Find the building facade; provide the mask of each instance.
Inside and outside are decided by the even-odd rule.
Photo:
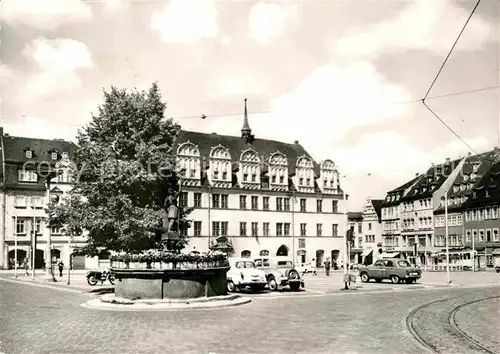
[[[351,237],[350,248],[350,263],[358,264],[362,263],[362,256],[364,244],[363,221],[363,214],[360,212],[348,212],[348,225],[350,230],[352,230],[348,235],[348,237]]]
[[[362,260],[361,260],[363,264],[373,264],[378,257],[378,255],[382,253],[382,226],[381,213],[383,200],[375,199],[368,199],[362,211],[362,229],[364,232],[362,249],[363,247]]]
[[[343,256],[343,235],[341,230],[346,228],[343,218],[343,192],[338,171],[332,159],[317,163],[297,141],[292,144],[257,138],[251,132],[245,103],[244,124],[239,137],[186,131],[181,131],[177,140],[177,166],[181,174],[182,193],[180,198],[182,205],[194,208],[190,215],[192,226],[188,231],[189,243],[186,250],[206,251],[210,249],[227,251],[230,255],[246,257],[271,256],[290,256],[297,264],[308,263],[314,259],[320,266],[326,257],[339,261]]]
[[[487,158],[483,158],[483,163],[490,163],[491,167],[482,175],[478,184],[472,188],[472,193],[466,202],[464,210],[465,252],[472,250],[472,238],[474,238],[474,251],[476,263],[476,267],[494,267],[493,259],[500,256],[500,153],[497,147],[493,152],[493,156]]]
[[[465,209],[465,205],[481,182],[482,178],[491,168],[494,158],[496,150],[477,155],[473,155],[469,154],[462,165],[459,173],[448,190],[446,201],[442,198],[440,203],[434,211],[434,232],[435,246],[444,249],[446,245],[445,203],[447,203],[448,235],[450,255],[450,263],[460,265],[472,267],[472,261],[474,258],[470,245],[471,241],[469,236],[469,246],[466,245],[465,217],[464,213]],[[468,233],[472,234],[473,228]]]
[[[447,159],[445,163],[431,167],[425,174],[420,176],[417,182],[401,200],[401,222],[402,226],[401,249],[404,258],[408,259],[411,263],[426,266],[436,262],[438,258],[434,257],[437,248],[441,248],[441,239],[436,240],[433,236],[434,221],[433,214],[434,208],[440,204],[440,201],[455,179],[459,172],[464,159],[453,160]]]
[[[379,257],[392,256],[399,256],[402,250],[401,233],[401,218],[400,214],[401,212],[400,208],[401,198],[407,195],[407,194],[414,184],[418,182],[419,176],[417,175],[414,179],[395,189],[388,192],[385,199],[381,204],[382,240],[382,249],[383,253]]]
[[[72,189],[69,160],[76,147],[73,143],[61,140],[48,140],[9,136],[0,126],[0,134],[2,185],[2,201],[0,233],[0,264],[3,269],[14,268],[16,253],[18,267],[26,261],[32,266],[32,256],[35,251],[35,268],[44,268],[48,247],[48,240],[50,236],[52,261],[62,260],[66,265],[72,264],[78,268],[85,268],[85,257],[76,255],[72,256],[75,249],[85,244],[84,236],[77,236],[72,239],[61,230],[49,229],[47,217],[45,210],[49,203],[49,198],[61,198]],[[47,184],[43,174],[49,169],[57,169],[62,172]]]

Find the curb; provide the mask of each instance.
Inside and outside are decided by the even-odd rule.
[[[187,310],[202,310],[217,309],[227,307],[232,307],[250,303],[253,299],[246,297],[234,296],[231,298],[216,300],[212,299],[203,301],[188,302],[191,300],[178,300],[175,302],[168,300],[145,300],[129,303],[116,303],[106,302],[101,299],[96,299],[90,300],[80,305],[85,308],[97,310],[114,311],[164,311]]]
[[[66,283],[64,284],[57,285],[57,283],[45,283],[38,281],[34,281],[30,278],[31,279],[1,278],[0,276],[0,280],[13,283],[22,284],[47,288],[63,291],[74,292],[82,294],[95,295],[94,290],[82,287],[76,286],[67,285]],[[103,287],[104,288],[96,288],[99,289],[108,289]]]

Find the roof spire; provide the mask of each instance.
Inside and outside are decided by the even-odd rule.
[[[245,98],[244,101],[244,121],[243,126],[241,130],[242,136],[242,138],[246,139],[247,142],[251,142],[252,138],[251,131],[251,129],[249,125],[248,119],[247,102],[247,98]]]

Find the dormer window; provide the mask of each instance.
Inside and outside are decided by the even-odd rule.
[[[300,178],[299,179],[299,185],[303,185],[304,183],[304,178],[302,177]]]
[[[227,178],[227,172],[223,172],[222,175],[224,180],[228,179]]]
[[[25,152],[25,156],[27,159],[31,159],[33,157],[33,153],[32,150],[26,150]]]
[[[280,176],[280,184],[283,184],[284,182],[284,176]]]
[[[57,152],[51,152],[51,159],[53,160],[57,160],[58,156]]]
[[[256,174],[252,174],[251,176],[251,180],[252,182],[256,182]]]
[[[308,178],[306,180],[306,185],[311,185],[311,180],[312,179]]]
[[[246,173],[244,174],[243,175],[243,179],[244,181],[248,181],[248,174]]]

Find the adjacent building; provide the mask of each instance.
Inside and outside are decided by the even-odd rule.
[[[364,249],[363,238],[363,214],[360,212],[348,212],[347,216],[348,218],[348,224],[350,232],[348,233],[348,237],[351,238],[350,247],[350,258],[349,262],[356,264],[362,263],[362,254]]]
[[[418,174],[415,178],[399,187],[388,192],[385,200],[381,203],[382,239],[382,252],[378,257],[395,257],[400,255],[402,244],[400,240],[401,236],[401,229],[400,208],[401,198],[407,195],[409,191],[418,181],[420,177]]]
[[[361,255],[361,262],[364,264],[372,264],[382,252],[382,226],[381,213],[384,200],[378,199],[372,199],[368,198],[362,212],[363,247],[363,251]]]
[[[73,143],[58,139],[50,140],[11,136],[3,132],[0,126],[1,169],[1,200],[2,204],[0,222],[0,266],[5,269],[14,267],[17,246],[17,262],[20,267],[27,259],[31,266],[34,251],[36,268],[42,268],[45,262],[47,249],[47,242],[50,236],[51,242],[51,257],[53,261],[61,259],[66,265],[73,263],[76,268],[85,268],[85,256],[72,256],[74,249],[84,245],[85,239],[81,236],[72,239],[61,230],[48,228],[45,209],[49,202],[49,198],[61,198],[72,189],[69,160],[76,147]],[[57,169],[62,172],[47,185],[44,175],[49,169]]]
[[[336,261],[342,259],[344,222],[343,217],[343,191],[335,163],[331,159],[317,163],[298,141],[288,143],[254,137],[249,124],[245,101],[244,121],[240,137],[187,131],[180,131],[176,145],[178,168],[181,173],[182,192],[180,198],[181,204],[195,209],[189,214],[193,221],[192,227],[188,230],[189,244],[186,249],[201,251],[212,250],[222,250],[232,255],[245,257],[272,256],[290,256],[298,265],[315,260],[319,266],[327,256]]]
[[[403,257],[407,259],[413,264],[426,266],[434,262],[429,259],[434,257],[434,247],[442,248],[441,239],[433,238],[433,230],[434,226],[433,213],[435,207],[439,205],[441,199],[452,184],[461,168],[464,159],[459,159],[452,161],[448,158],[445,163],[433,166],[423,175],[420,175],[417,181],[401,200],[400,208],[401,210],[401,245],[400,249],[403,253]]]
[[[490,158],[487,156],[482,159],[481,165],[490,163],[491,167],[482,175],[478,184],[472,187],[472,193],[466,202],[464,210],[465,252],[472,251],[473,245],[475,250],[476,268],[492,267],[494,257],[500,257],[500,238],[499,234],[500,230],[500,153],[497,147]],[[476,172],[470,173],[481,175],[481,170],[479,166]],[[472,238],[474,238],[474,246],[472,243]]]
[[[472,254],[470,234],[474,231],[469,229],[469,245],[467,246],[465,226],[467,214],[464,218],[465,207],[467,203],[480,184],[483,178],[491,168],[495,157],[496,150],[476,155],[469,155],[464,161],[458,174],[452,184],[447,191],[447,217],[450,263],[471,267],[474,258]],[[445,248],[446,244],[445,239],[446,231],[445,224],[445,199],[441,198],[440,203],[434,211],[434,232],[435,246],[441,249]],[[444,256],[441,251],[441,259]]]

